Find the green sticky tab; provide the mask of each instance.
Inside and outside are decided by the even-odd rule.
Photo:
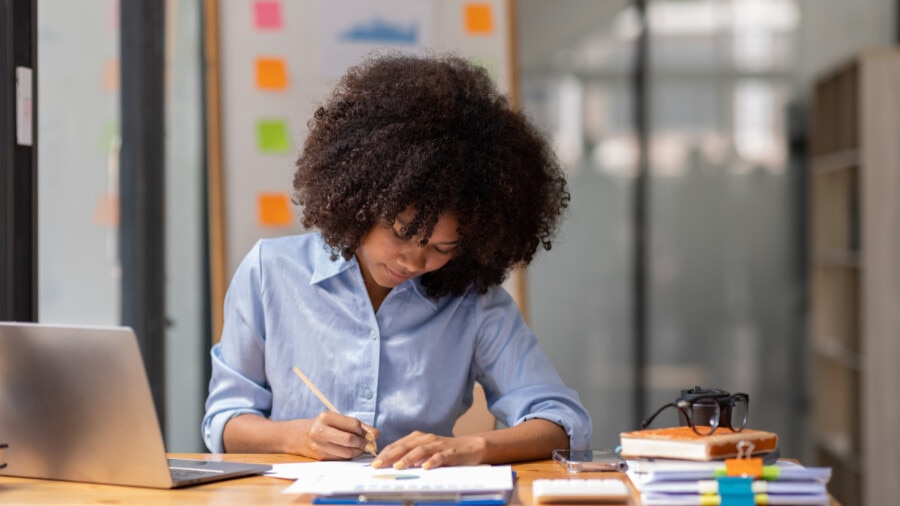
[[[768,481],[772,481],[777,479],[780,474],[781,468],[777,466],[763,466],[763,470],[761,478]]]
[[[265,153],[284,153],[290,151],[290,142],[286,120],[278,119],[268,119],[266,120],[260,120],[257,124],[257,145],[260,152]]]

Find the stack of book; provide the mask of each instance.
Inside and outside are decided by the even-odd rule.
[[[622,454],[627,460],[629,477],[641,495],[644,506],[665,505],[725,505],[729,504],[806,505],[829,505],[827,484],[831,476],[831,467],[805,467],[798,463],[777,458],[777,437],[774,433],[747,429],[739,433],[727,431],[700,437],[687,427],[626,432],[621,434]],[[763,460],[771,455],[776,458]]]

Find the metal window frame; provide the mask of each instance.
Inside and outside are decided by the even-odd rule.
[[[0,182],[0,320],[19,321],[37,321],[37,101],[36,0],[0,0],[0,89]],[[16,133],[16,92],[17,66],[32,70],[31,101],[31,146],[18,145]]]
[[[120,0],[119,15],[120,21],[121,123],[122,145],[120,153],[120,253],[122,268],[122,324],[134,329],[138,337],[160,424],[165,432],[166,409],[165,382],[165,339],[166,335],[165,290],[165,103],[164,87],[165,59],[165,2],[154,0]]]

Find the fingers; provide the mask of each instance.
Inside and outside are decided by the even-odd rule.
[[[378,430],[361,422],[354,418],[330,412],[323,412],[314,419],[307,434],[308,446],[315,457],[324,460],[347,459],[356,458],[364,452],[374,453],[376,449],[375,442],[378,436]]]
[[[470,438],[451,438],[418,432],[414,432],[383,449],[372,463],[374,468],[391,467],[398,469],[404,469],[410,467],[421,467],[427,469],[445,466],[456,465],[474,464],[478,463],[480,444],[478,439]]]
[[[369,453],[370,453],[374,456],[377,456],[378,449],[377,448],[377,440],[380,434],[380,432],[375,428],[366,424],[360,422],[361,427],[364,432],[363,436],[367,442],[367,443],[364,449]]]

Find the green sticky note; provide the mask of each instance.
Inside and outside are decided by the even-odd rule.
[[[101,152],[110,153],[110,150],[119,148],[120,141],[119,126],[117,122],[113,121],[108,121],[103,124],[101,132],[100,148]]]
[[[267,120],[260,120],[257,125],[257,143],[259,151],[265,153],[284,153],[290,151],[290,142],[286,120],[278,119],[269,119]]]
[[[497,63],[494,59],[487,57],[471,57],[470,62],[485,69],[492,80],[496,85],[498,80],[498,72]]]

